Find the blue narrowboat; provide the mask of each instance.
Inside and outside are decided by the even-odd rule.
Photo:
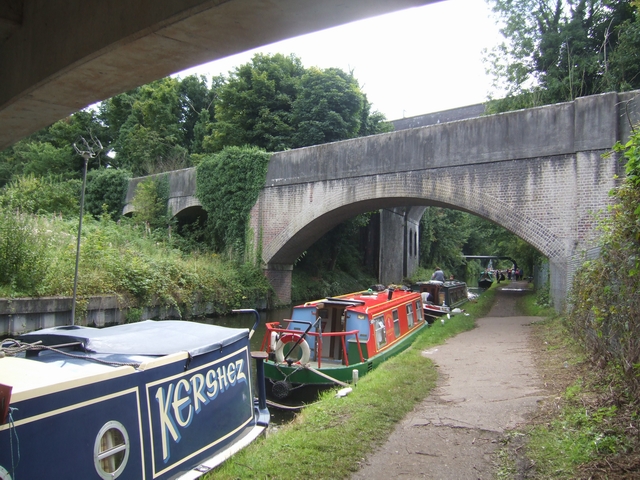
[[[183,321],[148,321],[99,329],[79,326],[56,327],[33,332],[2,342],[0,355],[0,480],[27,479],[196,479],[218,465],[259,436],[268,427],[269,415],[266,405],[262,362],[266,354],[256,353],[259,398],[255,399],[249,340],[251,331]]]

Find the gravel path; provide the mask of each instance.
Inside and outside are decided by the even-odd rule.
[[[528,345],[530,323],[538,318],[518,316],[514,305],[526,283],[512,282],[497,292],[496,301],[488,316],[478,320],[476,329],[458,335],[450,339],[446,343],[422,352],[436,363],[440,374],[437,389],[398,425],[386,443],[362,462],[361,469],[352,476],[352,480],[388,480],[394,478],[417,478],[462,480],[492,479],[495,473],[494,455],[499,446],[499,440],[505,431],[513,428],[525,420],[525,416],[536,408],[537,403],[544,395],[534,364],[532,353]]]

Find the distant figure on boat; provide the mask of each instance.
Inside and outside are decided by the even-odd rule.
[[[437,266],[435,271],[432,275],[431,279],[434,280],[438,281],[443,282],[445,281],[445,277],[443,271]]]

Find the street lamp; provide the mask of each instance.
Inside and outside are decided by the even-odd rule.
[[[91,142],[87,141],[84,137],[80,137],[80,141],[73,144],[76,153],[84,158],[83,180],[80,204],[80,214],[77,241],[75,267],[74,284],[73,289],[71,323],[73,326],[75,323],[75,316],[79,260],[80,252],[81,234],[83,217],[84,201],[85,192],[88,161],[91,158],[96,158],[103,149],[100,141],[91,135]]]

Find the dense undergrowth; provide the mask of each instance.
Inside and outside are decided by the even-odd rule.
[[[78,292],[80,296],[115,294],[119,296],[123,307],[135,307],[148,305],[175,306],[187,311],[196,303],[211,303],[216,314],[244,305],[255,306],[257,300],[266,298],[271,289],[260,269],[250,264],[233,262],[220,255],[195,251],[185,254],[170,239],[146,235],[143,229],[124,219],[118,224],[104,214],[99,220],[86,215],[83,224],[79,269]],[[72,295],[73,287],[77,233],[77,219],[67,220],[57,216],[42,216],[3,211],[0,218],[0,296],[9,297],[61,296]]]
[[[507,479],[517,478],[528,479],[619,479],[636,478],[640,465],[638,429],[637,400],[625,389],[622,377],[613,365],[594,365],[585,346],[573,337],[566,318],[557,315],[552,309],[539,305],[536,295],[532,293],[522,299],[518,306],[522,313],[543,318],[533,324],[533,349],[541,384],[547,394],[528,424],[506,434],[503,449],[499,452],[497,477]]]

